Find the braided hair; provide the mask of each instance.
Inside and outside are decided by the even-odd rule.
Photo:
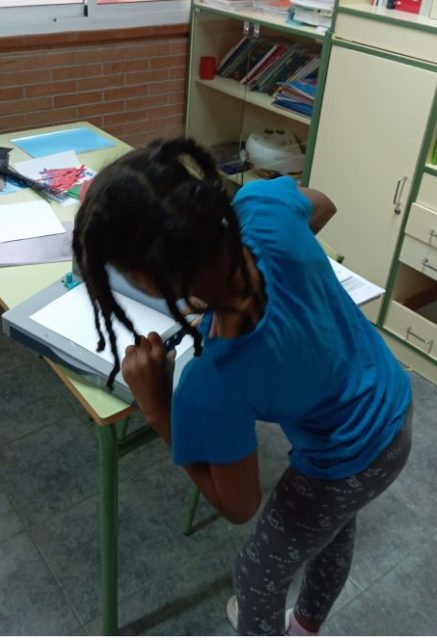
[[[191,139],[182,137],[166,141],[157,140],[142,148],[131,151],[104,168],[94,179],[77,214],[73,238],[73,250],[93,305],[95,325],[99,336],[97,351],[104,350],[106,342],[99,322],[102,316],[114,358],[114,365],[107,382],[110,389],[121,367],[112,322],[113,315],[133,333],[137,346],[140,337],[132,323],[115,299],[109,285],[107,265],[111,265],[123,273],[143,272],[152,278],[174,317],[193,338],[195,355],[201,354],[201,336],[197,329],[188,322],[178,307],[175,282],[191,309],[194,305],[188,300],[191,283],[202,271],[220,247],[226,246],[230,260],[228,283],[231,287],[234,273],[240,269],[244,285],[238,293],[245,297],[253,294],[250,277],[244,256],[238,221],[211,155]]]

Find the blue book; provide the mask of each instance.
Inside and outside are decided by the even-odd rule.
[[[272,103],[272,104],[287,110],[296,112],[308,116],[312,115],[313,108],[313,104],[306,104],[278,95]]]
[[[289,86],[292,89],[297,93],[303,95],[303,96],[313,100],[315,99],[317,89],[317,85],[315,82],[307,81],[292,81],[289,83],[285,83],[285,86]]]

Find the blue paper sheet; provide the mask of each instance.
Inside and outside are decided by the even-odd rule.
[[[12,139],[11,142],[33,157],[39,157],[71,150],[75,151],[78,154],[90,151],[98,150],[113,147],[114,143],[100,135],[91,129],[84,127],[70,129],[31,136]]]
[[[1,191],[0,189],[0,196],[10,194],[15,192],[23,188],[19,186],[12,183],[7,179],[6,182],[6,186],[5,190]]]

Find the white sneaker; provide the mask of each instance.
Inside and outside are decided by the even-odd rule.
[[[238,621],[238,604],[236,596],[232,595],[229,599],[227,603],[226,610],[227,617],[231,625],[235,631],[237,631]]]
[[[238,602],[236,596],[232,595],[229,599],[227,603],[226,610],[227,617],[231,625],[235,631],[237,631],[238,623]],[[285,618],[285,626],[286,630],[288,630],[293,612],[292,607],[286,611]]]

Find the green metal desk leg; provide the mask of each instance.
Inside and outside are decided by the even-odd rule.
[[[183,531],[184,535],[191,535],[192,531],[192,526],[200,495],[200,491],[196,485],[193,489],[192,493],[188,512],[187,517]]]
[[[118,548],[117,544],[118,530],[118,445],[116,424],[106,426],[98,426],[100,446],[100,526],[101,548],[101,594],[103,629],[104,635],[118,635],[118,571],[117,562]]]

